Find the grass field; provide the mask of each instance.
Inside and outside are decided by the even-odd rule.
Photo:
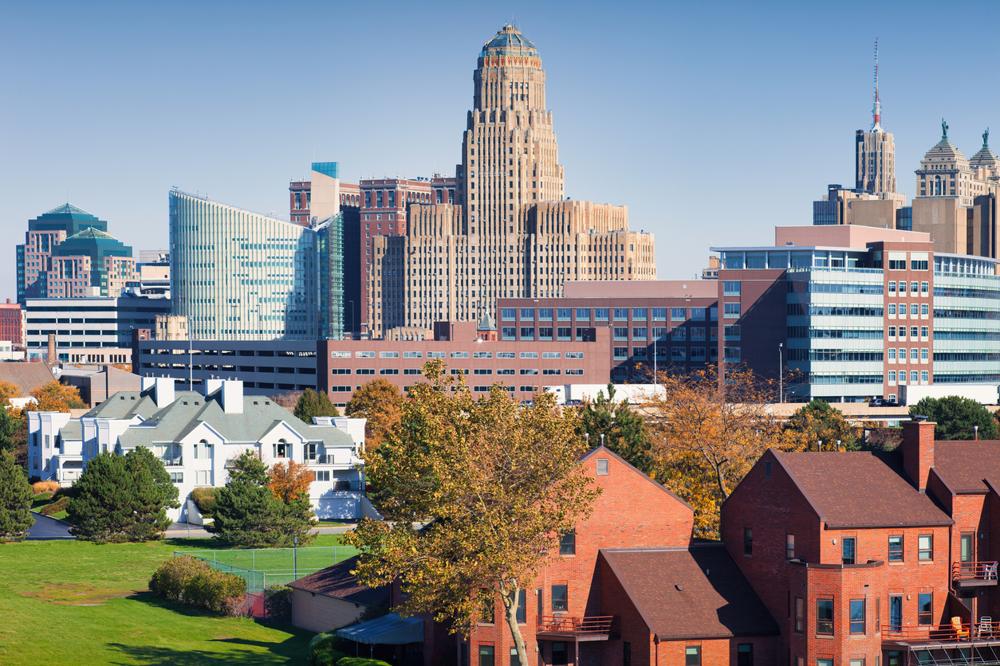
[[[219,617],[162,601],[147,592],[148,579],[157,566],[178,551],[202,551],[215,548],[211,540],[184,539],[140,544],[96,544],[74,541],[53,541],[0,544],[0,664],[76,663],[81,664],[268,664],[303,663],[310,634],[287,627],[268,626],[245,618]],[[312,545],[335,546],[341,538],[336,535],[319,535]]]

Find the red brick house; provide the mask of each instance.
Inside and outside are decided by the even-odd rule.
[[[787,453],[767,451],[723,505],[721,533],[726,549],[781,628],[776,663],[794,666],[892,666],[959,663],[1000,664],[1000,635],[980,610],[995,602],[996,566],[985,557],[993,553],[990,506],[997,500],[988,480],[994,466],[1000,473],[1000,443],[934,442],[932,422],[906,423],[903,443],[894,455],[877,456],[867,452]]]

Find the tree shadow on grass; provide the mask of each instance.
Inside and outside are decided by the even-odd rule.
[[[178,602],[171,601],[158,596],[150,591],[142,591],[129,595],[128,599],[159,607],[180,614],[193,617],[221,617],[221,615],[210,611],[191,606]]]
[[[305,663],[308,642],[304,636],[293,636],[280,643],[273,643],[235,638],[216,639],[212,641],[220,644],[218,649],[204,649],[188,650],[159,646],[142,646],[113,643],[108,646],[128,659],[112,662],[118,664],[127,664],[138,663],[156,666],[179,666],[226,665],[230,666]],[[266,648],[266,652],[251,650],[250,646]]]

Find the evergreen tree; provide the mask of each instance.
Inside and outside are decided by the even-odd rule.
[[[646,434],[642,418],[632,410],[627,400],[615,404],[615,389],[610,383],[607,388],[607,395],[601,390],[595,400],[586,404],[581,410],[580,433],[586,435],[589,445],[593,447],[601,444],[603,434],[603,444],[626,459],[629,463],[648,474],[652,473],[652,464],[650,444]]]
[[[89,461],[84,472],[74,486],[76,494],[70,502],[68,510],[69,520],[74,524],[70,531],[79,538],[100,542],[142,541],[159,538],[170,522],[166,515],[166,508],[178,506],[176,489],[170,481],[162,462],[157,459],[146,449],[140,447],[123,456],[112,453],[102,453]]]
[[[274,495],[270,487],[270,479],[266,465],[251,451],[247,451],[234,460],[226,486],[218,491],[213,516],[214,520],[211,530],[219,540],[235,546],[250,547],[289,546],[297,536],[300,544],[310,539],[309,531],[314,524],[308,498],[304,493],[294,498],[287,504]]]
[[[26,419],[22,411],[0,405],[0,452],[11,452],[15,457],[16,462],[22,465],[26,462],[27,452],[26,442],[27,438],[27,426]]]
[[[935,439],[944,440],[973,440],[976,436],[977,432],[974,426],[978,426],[978,439],[996,439],[998,435],[998,426],[996,418],[982,405],[971,399],[958,396],[947,396],[942,398],[924,398],[909,408],[910,415],[922,415],[935,422]]]
[[[298,418],[308,424],[311,424],[314,416],[340,416],[339,410],[333,405],[326,393],[307,388],[298,399],[293,413]]]
[[[30,511],[32,500],[32,491],[23,468],[17,465],[11,453],[0,451],[0,541],[22,540],[33,522]]]

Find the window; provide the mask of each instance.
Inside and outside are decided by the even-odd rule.
[[[902,605],[903,599],[901,595],[891,595],[889,598],[889,621],[890,631],[900,631],[902,626]]]
[[[329,475],[331,474],[329,470],[317,470],[315,473],[315,480],[318,482],[326,482],[330,481],[331,476]]]
[[[568,609],[568,585],[564,584],[559,584],[551,586],[551,608],[553,612],[566,612]]]
[[[834,635],[834,608],[832,599],[817,599],[816,606],[816,633],[819,635]]]
[[[902,562],[904,559],[904,552],[903,535],[893,535],[888,537],[888,562]]]
[[[737,666],[754,666],[753,655],[753,643],[740,643],[737,647]]]
[[[207,443],[205,440],[202,440],[194,445],[194,459],[212,459],[212,444]]]
[[[795,631],[799,633],[804,632],[804,599],[801,597],[795,597],[795,601],[794,605],[795,611]]]
[[[518,657],[516,648],[510,648],[510,666],[519,666],[520,662]]]
[[[933,561],[933,535],[919,535],[918,540],[918,561]]]
[[[924,592],[918,594],[918,605],[917,612],[919,625],[929,625],[933,624],[933,593],[929,592]]]
[[[739,296],[741,293],[741,285],[740,281],[731,281],[727,280],[723,282],[723,294],[726,296]]]
[[[851,564],[855,564],[856,554],[856,539],[853,537],[846,537],[842,539],[842,563],[846,565]]]
[[[196,472],[196,485],[201,486],[211,486],[211,470],[200,470]]]
[[[596,474],[599,476],[608,475],[609,472],[608,459],[599,458],[596,462]]]
[[[790,560],[795,558],[795,534],[786,534],[786,559]]]
[[[849,662],[849,666],[865,666],[865,658],[852,658]]]
[[[526,591],[522,589],[518,591],[516,614],[516,622],[520,624],[526,623]]]
[[[734,303],[730,302],[724,304],[724,318],[738,318],[740,315],[740,303]]]
[[[817,666],[834,666],[834,659],[829,659],[821,658],[816,661]]]
[[[751,556],[753,547],[752,529],[748,527],[744,527],[743,534],[743,551],[745,556]]]
[[[849,626],[851,634],[866,634],[866,603],[865,599],[852,599],[849,603]]]
[[[479,666],[495,666],[495,662],[494,645],[479,645]]]
[[[701,666],[702,662],[701,657],[701,650],[700,646],[687,646],[685,649],[685,666]]]
[[[560,555],[575,555],[576,551],[575,546],[575,530],[571,530],[560,537],[559,552]]]
[[[273,444],[273,458],[287,458],[291,457],[291,445],[282,440],[277,443]]]
[[[183,482],[183,472],[169,472],[169,475],[171,483],[179,484]]]
[[[685,308],[671,308],[670,312],[670,316],[672,321],[685,321],[687,317]]]

